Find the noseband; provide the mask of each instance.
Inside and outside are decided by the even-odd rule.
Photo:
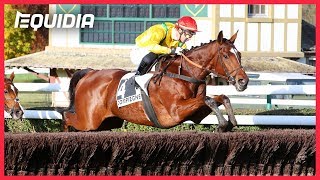
[[[235,78],[234,78],[238,73],[240,69],[244,69],[243,68],[240,61],[239,62],[240,57],[239,52],[233,44],[229,43],[229,44],[231,47],[235,52],[236,58],[240,66],[239,67],[234,69],[230,72],[228,71],[226,66],[223,60],[222,59],[221,52],[220,52],[222,48],[223,47],[219,47],[218,53],[219,61],[224,70],[224,71],[226,75],[227,76],[220,75],[216,73],[215,74],[219,77],[221,77],[225,79],[232,84],[235,84]],[[233,73],[236,72],[235,75],[235,76],[230,75]]]
[[[239,62],[240,57],[239,52],[233,44],[229,43],[228,43],[231,47],[236,53],[236,57],[238,62],[240,66],[237,68],[229,72],[225,64],[222,59],[223,58],[221,54],[221,49],[224,47],[219,47],[218,54],[218,60],[216,63],[219,61],[225,72],[226,76],[222,75],[221,75],[214,70],[208,69],[192,61],[186,56],[182,53],[181,54],[182,57],[189,63],[193,65],[210,73],[212,73],[219,77],[220,77],[227,80],[229,83],[234,84],[235,84],[235,80],[234,76],[230,75],[235,72],[236,72],[235,76],[237,75],[240,69],[244,69],[243,68],[240,61]]]

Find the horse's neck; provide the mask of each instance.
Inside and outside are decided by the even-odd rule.
[[[212,66],[214,66],[214,63],[211,61],[216,57],[217,49],[216,43],[212,43],[214,42],[206,44],[204,47],[203,47],[196,50],[187,54],[187,58],[188,58],[193,62],[201,66],[202,68],[197,67],[188,62],[186,61],[188,60],[183,60],[184,62],[184,66],[186,67],[183,67],[185,71],[186,71],[191,75],[197,78],[198,79],[203,79],[210,73],[207,71],[203,69],[212,69]]]
[[[218,46],[217,43],[211,42],[209,43],[192,49],[185,53],[186,57],[192,61],[202,67],[202,68],[197,67],[186,60],[181,56],[177,56],[173,58],[165,58],[160,60],[161,64],[160,70],[184,75],[195,78],[199,80],[203,80],[210,73],[207,71],[203,69],[212,69],[213,67],[216,63]]]

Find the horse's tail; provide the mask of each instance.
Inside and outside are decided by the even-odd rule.
[[[93,70],[94,69],[86,68],[88,69],[83,69],[78,71],[74,73],[70,81],[69,90],[68,88],[70,103],[68,109],[69,111],[74,112],[75,112],[74,106],[75,96],[75,89],[80,79],[84,77],[89,71]]]

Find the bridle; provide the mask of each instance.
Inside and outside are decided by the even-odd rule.
[[[236,48],[232,43],[227,41],[229,46],[234,50],[236,54],[236,58],[240,66],[236,68],[229,72],[224,62],[223,62],[221,50],[225,47],[221,46],[223,47],[220,46],[218,52],[218,59],[216,62],[217,64],[219,60],[219,62],[224,70],[224,71],[226,75],[227,76],[221,75],[214,70],[209,69],[202,66],[190,60],[187,56],[182,53],[181,52],[182,59],[185,59],[186,61],[194,66],[204,70],[217,76],[227,80],[229,83],[234,84],[236,83],[234,76],[230,75],[232,74],[236,71],[235,76],[238,74],[239,70],[243,69],[242,65],[241,65],[239,52]]]

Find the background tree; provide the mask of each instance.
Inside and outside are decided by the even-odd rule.
[[[9,59],[32,53],[39,51],[44,50],[48,43],[48,29],[43,27],[34,32],[32,28],[25,29],[23,28],[14,28],[15,18],[17,10],[22,13],[35,14],[49,14],[49,5],[5,5],[5,17],[4,32],[5,36],[4,37],[5,59]]]

